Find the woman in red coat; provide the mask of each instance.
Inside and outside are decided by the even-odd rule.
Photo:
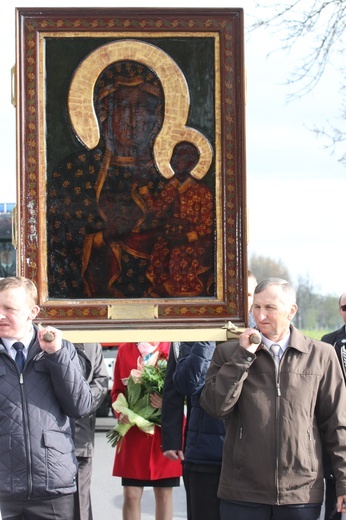
[[[134,425],[129,430],[117,446],[113,470],[113,476],[122,477],[123,493],[124,497],[123,508],[123,520],[139,520],[141,516],[141,499],[144,487],[149,486],[154,488],[156,508],[155,515],[156,520],[173,520],[173,487],[180,485],[180,477],[182,473],[181,461],[172,461],[163,456],[161,445],[161,428],[155,425],[154,434],[147,434]],[[132,369],[137,369],[138,361],[145,364],[151,356],[168,357],[170,342],[152,343],[143,342],[139,343],[124,343],[119,346],[114,372],[114,382],[111,394],[114,403],[120,393],[126,395],[126,382]],[[150,394],[150,404],[155,408],[161,408],[162,398],[157,394]],[[129,422],[128,417],[124,414],[116,414],[119,422],[125,424]]]

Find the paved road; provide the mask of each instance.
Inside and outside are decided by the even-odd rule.
[[[97,418],[97,425],[95,437],[95,452],[93,462],[93,474],[91,492],[92,496],[94,520],[120,520],[122,507],[122,494],[121,479],[112,476],[112,471],[114,456],[114,449],[106,440],[105,433],[115,425],[115,420],[111,417],[107,418]],[[173,520],[177,520],[186,519],[186,512],[185,491],[181,481],[181,486],[174,489],[174,513]],[[142,520],[155,520],[154,512],[155,506],[154,497],[152,488],[145,488],[142,499]]]

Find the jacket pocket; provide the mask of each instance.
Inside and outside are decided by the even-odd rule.
[[[13,473],[11,453],[11,437],[7,434],[2,434],[0,437],[0,483],[1,483],[0,487],[2,492],[9,493],[13,493]]]
[[[74,447],[71,437],[63,432],[51,431],[45,431],[43,434],[43,442],[45,450],[46,469],[47,481],[47,490],[58,492],[67,488],[71,488],[75,487],[77,468],[77,462],[73,452]]]
[[[309,427],[307,431],[308,443],[308,448],[311,464],[311,471],[316,472],[318,468],[317,448],[316,443],[316,436],[317,432],[316,431],[315,432],[313,427]]]

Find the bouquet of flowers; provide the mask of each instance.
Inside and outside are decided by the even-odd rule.
[[[130,422],[126,424],[118,422],[114,429],[110,430],[106,435],[108,440],[114,448],[121,441],[131,427],[135,425],[143,431],[152,435],[154,432],[155,425],[161,426],[161,409],[153,408],[150,403],[150,394],[155,393],[162,394],[163,387],[167,364],[167,358],[159,358],[160,352],[156,351],[147,361],[143,361],[142,357],[138,357],[137,369],[132,369],[129,378],[121,380],[127,387],[126,395],[120,393],[112,406],[116,412],[124,414],[128,416]]]

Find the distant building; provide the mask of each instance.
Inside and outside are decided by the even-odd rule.
[[[15,206],[15,203],[1,203],[0,201],[0,214],[5,213],[11,213]]]
[[[15,206],[15,203],[0,203],[0,277],[16,276],[16,251],[12,243],[12,211]]]

